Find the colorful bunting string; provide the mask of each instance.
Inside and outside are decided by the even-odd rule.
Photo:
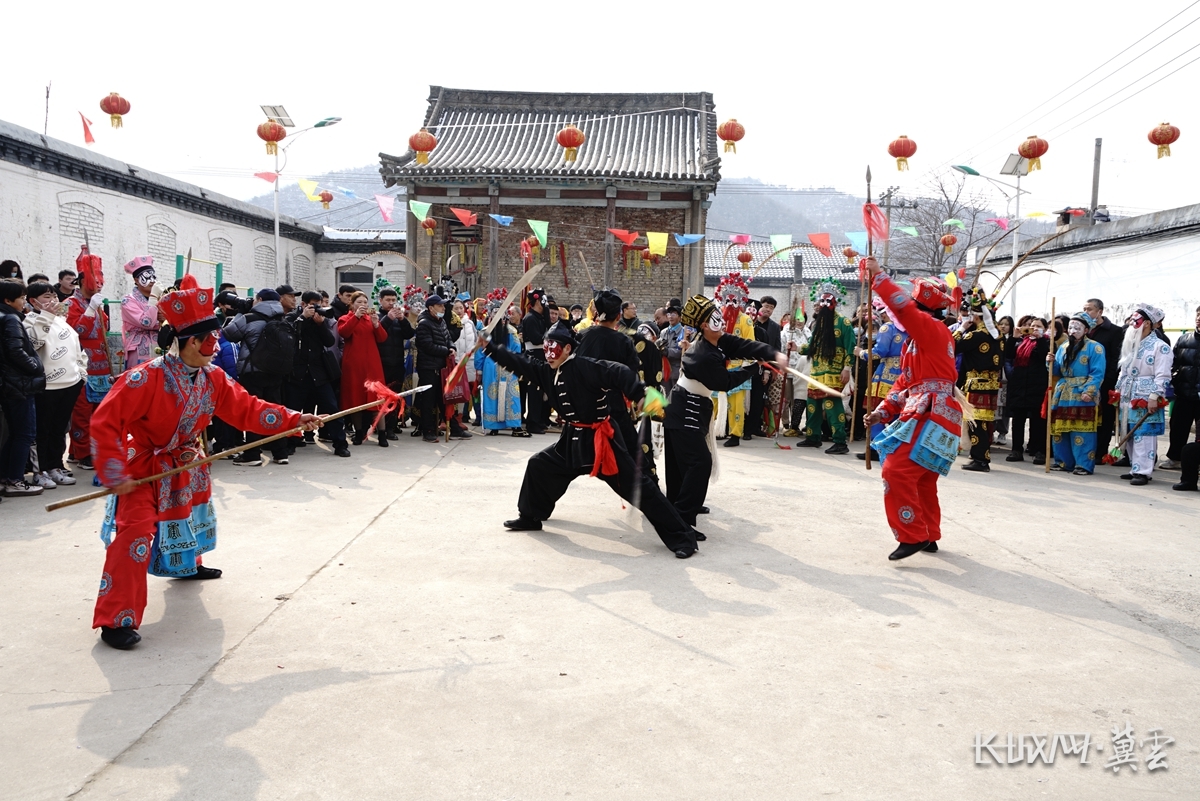
[[[541,248],[546,248],[548,236],[548,221],[528,219],[527,223],[536,236]]]
[[[306,179],[301,179],[296,182],[309,201],[320,202],[320,198],[315,193],[318,186],[318,182]]]
[[[920,235],[918,229],[914,226],[906,226],[902,227],[898,227],[896,230],[900,231],[908,235],[913,237],[917,237]]]
[[[392,215],[395,199],[390,196],[385,196],[376,194],[374,197],[378,205],[382,218],[387,223],[393,223]]]
[[[779,234],[777,235],[770,235],[769,239],[771,244],[772,252],[776,253],[792,246],[792,234]]]
[[[268,182],[273,183],[277,180],[278,174],[274,172],[256,172],[254,176]]]
[[[957,227],[962,230],[965,230],[965,224],[961,220],[954,218],[950,218],[943,222],[943,226]]]
[[[832,257],[831,241],[829,233],[820,233],[816,234],[808,234],[808,239],[822,254],[828,258]]]
[[[672,234],[678,246],[686,246],[700,241],[704,238],[704,234],[679,234]]]
[[[79,112],[83,125],[85,144],[91,145],[95,143],[95,140],[90,127],[93,123],[85,117],[83,113]]]
[[[475,226],[478,221],[477,215],[464,209],[450,207],[450,210],[463,225],[469,227]]]
[[[414,214],[418,221],[424,222],[429,215],[432,204],[430,203],[413,200],[409,200],[407,205],[409,210]]]
[[[846,236],[851,245],[859,254],[866,255],[868,248],[868,239],[867,232],[863,231],[861,232],[846,232]]]
[[[627,246],[632,246],[633,242],[638,238],[639,234],[635,231],[631,232],[623,229],[613,229],[609,228],[608,232],[621,241]]]
[[[994,223],[1002,230],[1007,231],[1009,227],[1008,220],[1003,218],[986,218],[985,221]]]
[[[667,251],[668,237],[668,233],[652,232],[647,232],[648,249],[652,255],[665,256]]]
[[[739,245],[744,245],[749,244],[753,236],[749,234],[731,234],[728,239],[733,243]]]
[[[506,227],[510,226],[514,220],[514,217],[506,215],[492,214],[487,215],[500,225]]]

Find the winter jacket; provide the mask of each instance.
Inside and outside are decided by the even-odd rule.
[[[316,386],[332,383],[334,376],[329,375],[329,370],[326,364],[325,352],[333,347],[337,341],[336,322],[331,326],[331,318],[327,318],[320,324],[313,319],[304,317],[298,308],[285,318],[294,325],[297,333],[297,350],[295,358],[292,380],[301,384],[311,383]]]
[[[1173,347],[1174,357],[1171,382],[1176,396],[1195,400],[1200,399],[1200,332],[1191,331],[1181,335]]]
[[[81,348],[78,335],[66,322],[64,318],[52,313],[36,311],[25,316],[24,327],[44,368],[46,379],[46,389],[51,390],[70,388],[87,378],[87,356]]]
[[[378,345],[381,361],[386,370],[403,370],[405,355],[405,342],[413,337],[415,330],[405,315],[396,321],[383,313],[381,320],[381,325],[387,333],[387,339]]]
[[[454,341],[454,346],[456,354],[456,360],[460,362],[474,349],[477,338],[477,333],[473,323],[467,318],[463,323],[458,336]],[[465,367],[468,382],[476,381],[476,373],[472,358]]]
[[[264,301],[255,304],[250,312],[256,316],[252,320],[244,314],[237,315],[223,330],[224,336],[230,341],[239,344],[237,367],[237,373],[240,378],[258,372],[250,362],[250,354],[257,345],[260,336],[268,321],[275,319],[283,319],[285,313],[280,301]]]
[[[445,321],[432,315],[429,311],[425,310],[419,316],[415,334],[417,351],[416,368],[423,381],[429,376],[437,376],[446,365],[446,359],[453,347]]]
[[[1101,391],[1105,393],[1115,387],[1118,375],[1120,354],[1124,337],[1124,328],[1114,324],[1105,317],[1101,317],[1101,322],[1089,332],[1088,338],[1100,344],[1105,349],[1106,363],[1106,369]]]
[[[45,372],[23,324],[24,315],[5,303],[0,303],[0,392],[6,398],[20,400],[39,393],[45,388]]]
[[[1011,339],[1004,352],[1005,359],[1012,359],[1012,366],[1007,385],[1006,408],[1011,409],[1018,408],[1023,409],[1038,408],[1042,405],[1049,381],[1047,359],[1050,349],[1050,340],[1045,337],[1038,337],[1026,364],[1022,366],[1017,364],[1017,352],[1025,337]]]

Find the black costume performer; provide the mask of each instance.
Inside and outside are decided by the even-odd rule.
[[[529,310],[522,320],[520,328],[525,354],[530,358],[540,362],[545,362],[545,356],[543,351],[545,336],[550,325],[548,312],[545,306],[546,295],[544,289],[532,289],[527,293]],[[550,421],[550,413],[542,392],[534,390],[528,381],[522,377],[520,383],[522,390],[522,405],[525,412],[526,429],[534,434],[544,434]],[[533,307],[539,303],[543,304],[541,311],[536,311]]]
[[[715,345],[707,341],[701,330],[681,358],[681,371],[666,409],[664,426],[667,497],[675,506],[686,523],[694,527],[698,513],[704,503],[713,466],[711,431],[714,420],[712,392],[729,390],[742,384],[757,371],[757,366],[729,371],[725,361],[733,359],[774,360],[778,352],[767,344],[722,333]],[[712,300],[698,295],[687,300],[681,315],[685,325],[699,330],[711,322],[723,333],[724,324],[720,311]]]
[[[585,475],[598,476],[628,502],[641,509],[667,547],[684,559],[696,552],[696,532],[684,522],[645,471],[638,472],[610,418],[608,392],[617,387],[624,396],[637,402],[644,396],[644,386],[630,369],[617,363],[594,360],[570,353],[557,369],[547,363],[510,352],[498,342],[485,345],[486,355],[530,384],[531,392],[546,392],[565,424],[557,443],[534,455],[528,462],[518,502],[519,517],[504,524],[512,530],[541,530],[541,522],[551,516],[557,503],[575,478]],[[546,334],[547,342],[573,348],[576,342],[570,327],[558,322]]]

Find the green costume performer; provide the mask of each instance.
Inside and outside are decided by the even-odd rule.
[[[837,304],[845,294],[845,290],[837,280],[829,279],[815,286],[810,294],[817,308],[813,316],[813,327],[808,344],[802,347],[801,354],[811,358],[811,376],[832,389],[840,390],[849,382],[855,344],[855,332],[849,320],[837,313]],[[847,444],[847,416],[841,394],[830,395],[810,387],[808,391],[805,439],[799,447],[820,447],[823,423],[828,420],[834,443],[825,453],[844,454],[849,452]]]

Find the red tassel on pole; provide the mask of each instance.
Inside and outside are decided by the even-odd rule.
[[[386,398],[386,402],[380,406],[367,434],[374,434],[378,426],[388,414],[394,411],[398,411],[399,415],[403,417],[405,406],[405,399],[382,382],[371,380],[367,380],[365,384],[366,391],[377,399]]]

